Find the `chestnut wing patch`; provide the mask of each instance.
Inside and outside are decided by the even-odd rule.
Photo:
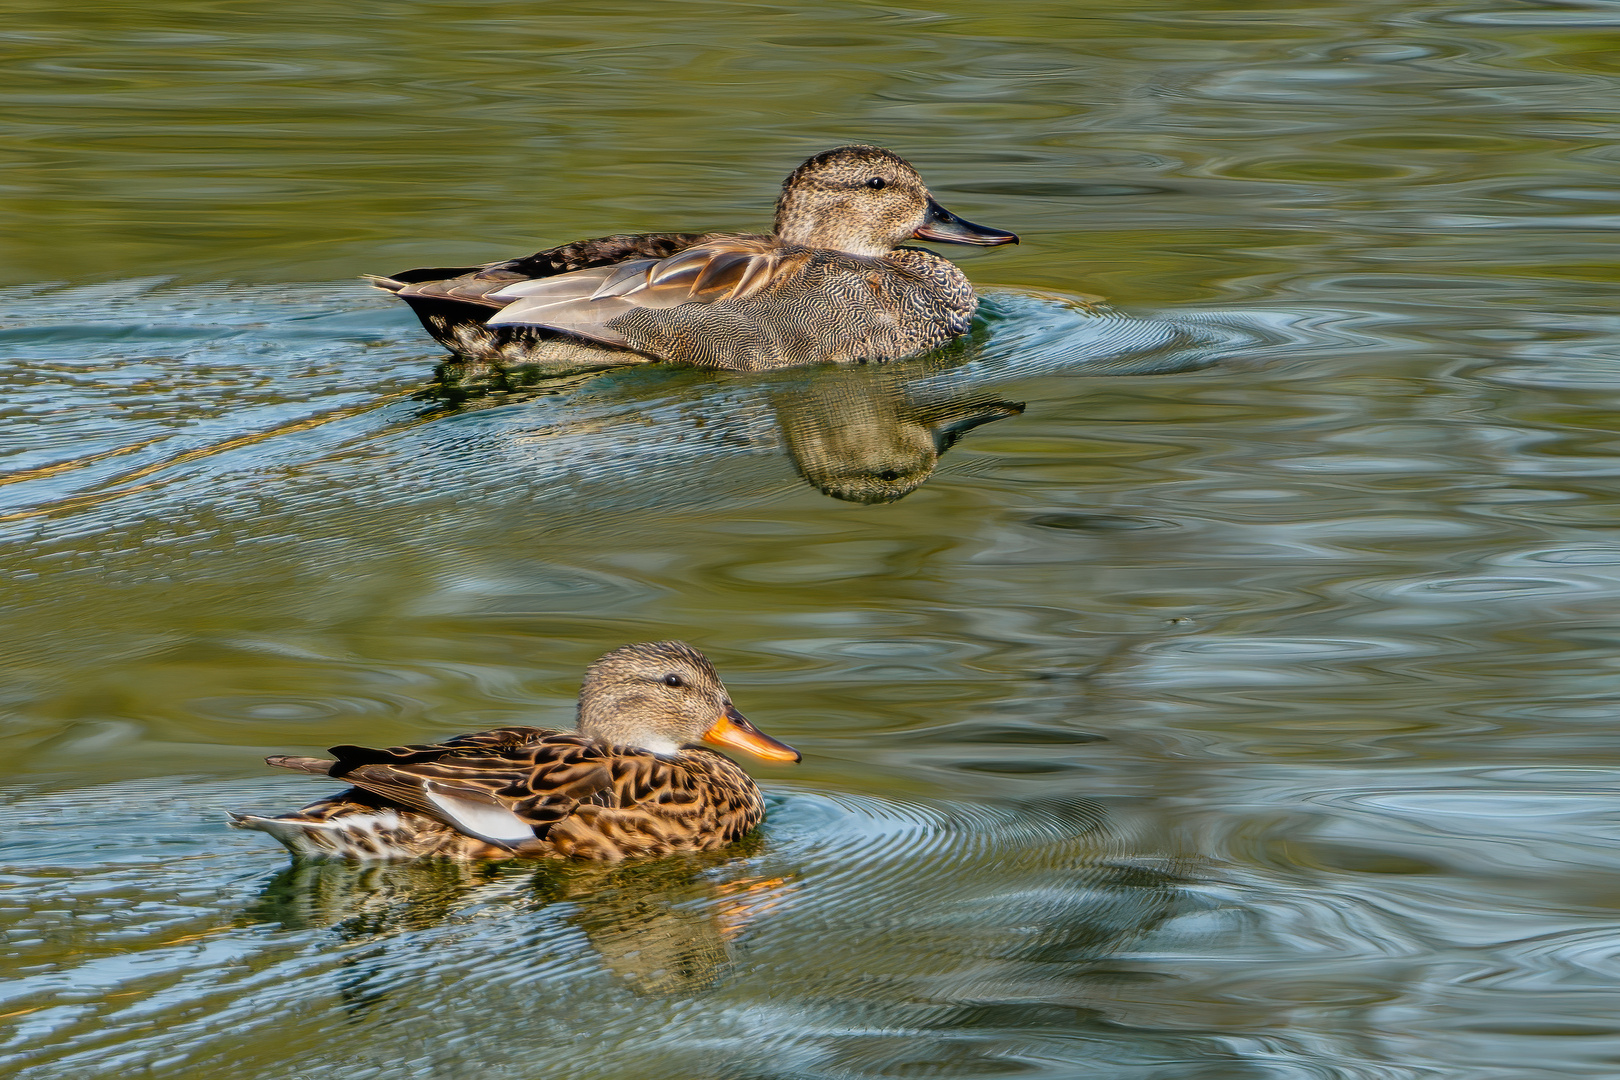
[[[736,238],[700,244],[663,259],[639,259],[506,285],[487,294],[488,299],[508,303],[487,321],[490,326],[513,325],[534,326],[567,332],[610,345],[625,346],[630,342],[609,324],[618,317],[637,310],[669,308],[691,303],[706,304],[747,298],[784,279],[802,266],[808,256],[784,249],[771,238]]]

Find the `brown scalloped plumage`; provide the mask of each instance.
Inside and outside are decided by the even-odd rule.
[[[797,760],[798,753],[762,734],[737,712],[706,657],[680,642],[663,642],[617,649],[592,665],[581,691],[580,732],[512,726],[455,737],[444,742],[379,748],[333,746],[333,758],[271,757],[269,765],[339,779],[354,786],[280,817],[231,814],[232,826],[271,833],[296,855],[359,858],[563,858],[608,861],[722,847],[742,837],[763,821],[764,801],[753,779],[727,756],[690,743],[702,739],[752,751],[773,760]]]
[[[355,787],[273,820],[240,816],[235,824],[273,833],[297,854],[366,858],[437,856],[457,858],[561,858],[610,860],[716,848],[737,840],[760,824],[765,813],[761,794],[750,776],[723,754],[700,748],[684,748],[670,761],[630,747],[600,745],[582,735],[541,728],[507,728],[457,737],[443,743],[395,747],[380,752],[396,759],[355,764],[311,758],[293,759],[300,771],[319,771],[350,782]],[[440,784],[466,795],[481,794],[532,826],[533,840],[502,845],[463,833],[440,819],[425,794],[428,784]]]

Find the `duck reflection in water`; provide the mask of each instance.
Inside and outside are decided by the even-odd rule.
[[[648,405],[645,380],[615,381],[612,376],[578,376],[517,386],[483,363],[442,364],[435,382],[417,394],[425,416],[544,402],[568,411],[573,399],[607,405],[607,413],[581,414],[536,433],[517,433],[517,439],[569,456],[569,441],[611,429],[622,437],[615,440],[616,463],[601,462],[600,471],[624,477],[647,476],[650,464],[636,459],[641,447],[658,446],[657,470],[669,469],[668,448],[708,447],[717,452],[731,452],[738,439],[764,423],[771,423],[798,476],[822,492],[840,500],[869,504],[894,502],[918,488],[934,473],[942,455],[975,427],[1022,414],[1025,406],[945,378],[962,360],[952,353],[876,366],[832,367],[776,373],[719,385],[675,376],[674,399]],[[668,393],[668,380],[654,385]],[[571,467],[584,468],[577,454]]]
[[[431,861],[376,863],[300,860],[274,878],[243,920],[327,938],[324,982],[354,1024],[434,1009],[452,986],[463,1009],[475,1001],[487,1030],[543,1019],[575,1029],[622,1008],[624,996],[688,998],[720,992],[725,1010],[750,1001],[801,1001],[844,1032],[820,1045],[853,1075],[874,1058],[923,1056],[982,1045],[974,1033],[1012,1025],[1110,1040],[1119,1035],[1117,1014],[1170,974],[1120,958],[1185,906],[1180,861],[1158,855],[1151,834],[1117,832],[1105,806],[1070,796],[966,803],[795,793],[780,797],[770,809],[786,828],[718,850],[624,864]],[[570,1039],[565,1028],[533,1036],[548,1047]]]
[[[893,502],[910,493],[930,478],[942,454],[974,427],[1023,413],[1024,404],[980,396],[955,397],[939,391],[927,392],[912,373],[897,366],[874,369],[836,369],[816,373],[818,377],[772,395],[772,403],[788,454],[802,477],[825,494],[843,500],[868,504]]]
[[[758,837],[750,837],[723,851],[675,856],[649,862],[610,865],[432,860],[385,863],[299,859],[274,877],[243,917],[244,922],[277,924],[285,930],[329,930],[345,943],[356,944],[412,935],[412,950],[432,950],[439,928],[463,924],[480,913],[496,912],[501,919],[526,918],[532,928],[519,948],[541,963],[579,939],[568,928],[582,932],[597,962],[629,988],[646,995],[697,993],[713,988],[733,965],[733,944],[784,901],[791,884],[782,878],[752,876],[734,869],[763,846]],[[391,983],[410,976],[388,957],[392,950],[366,950],[345,958],[341,994],[351,1009],[364,1009],[384,999]],[[467,952],[448,941],[446,951],[464,959]],[[577,963],[560,964],[578,978]]]

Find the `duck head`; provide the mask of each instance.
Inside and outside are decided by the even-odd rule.
[[[665,757],[675,754],[682,746],[701,741],[748,752],[765,760],[797,762],[801,756],[796,750],[762,733],[736,709],[711,662],[699,650],[679,641],[626,645],[597,659],[586,671],[579,700],[578,731],[602,742],[641,748]]]
[[[785,180],[776,211],[776,234],[791,245],[838,250],[865,256],[879,256],[912,239],[983,246],[1019,243],[1017,235],[973,224],[951,214],[935,201],[915,169],[905,160],[885,149],[867,145],[846,145],[810,157]]]

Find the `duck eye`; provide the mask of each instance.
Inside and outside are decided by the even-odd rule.
[[[664,684],[671,687],[682,687],[686,685],[683,679],[679,676],[675,674],[668,674],[663,679]]]
[[[872,177],[865,181],[866,186],[872,189],[877,190],[883,189],[886,185],[886,181],[881,177]]]

